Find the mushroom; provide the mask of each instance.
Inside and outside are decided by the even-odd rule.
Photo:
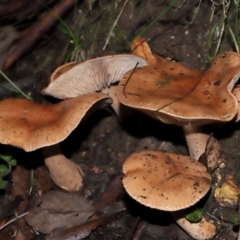
[[[137,201],[148,207],[168,211],[175,211],[186,208],[193,205],[201,199],[208,191],[211,185],[211,177],[204,165],[186,156],[173,153],[154,150],[141,150],[130,155],[125,161],[123,165],[123,174],[124,172],[123,184],[129,195]],[[176,202],[176,196],[177,195],[178,199]]]
[[[233,95],[234,95],[237,101],[238,105],[238,110],[237,114],[234,119],[237,123],[240,119],[240,85],[236,85],[238,86],[234,87],[233,91]]]
[[[168,61],[175,61],[168,57],[166,58],[164,58],[153,53],[152,52],[148,44],[144,38],[138,37],[132,42],[131,48],[132,54],[142,57],[147,61],[148,65],[155,65],[161,63],[165,63]]]
[[[1,133],[0,138],[0,143],[7,144],[22,148],[27,152],[42,148],[45,161],[54,182],[59,186],[69,191],[75,191],[79,190],[82,184],[83,173],[80,167],[61,154],[60,149],[56,144],[64,140],[78,125],[84,119],[96,109],[107,104],[111,104],[111,100],[107,95],[100,93],[94,93],[80,96],[73,99],[65,100],[57,104],[42,104],[36,103],[30,100],[22,99],[7,99],[0,101],[0,129]]]
[[[51,82],[58,78],[59,76],[68,71],[75,66],[79,64],[78,62],[70,62],[68,63],[67,63],[58,67],[51,75],[50,78],[50,82]]]
[[[85,62],[76,64],[76,62],[66,64],[62,66],[55,70],[51,77],[51,81],[49,85],[42,92],[43,94],[52,96],[60,99],[73,98],[80,95],[94,92],[101,91],[114,97],[116,90],[111,88],[111,84],[118,82],[120,80],[124,73],[136,67],[146,66],[147,64],[146,60],[138,56],[130,54],[124,54],[120,55],[114,55],[102,57],[86,61]],[[116,96],[113,100],[114,104],[113,106],[116,113],[120,112],[119,111],[119,102]]]
[[[133,54],[137,55],[144,58],[147,61],[148,65],[154,65],[160,62],[164,62],[167,61],[167,60],[163,58],[152,53],[152,52],[149,46],[145,40],[144,38],[138,37],[133,42],[131,46],[131,50]]]
[[[118,96],[121,103],[125,105],[139,110],[158,120],[160,120],[166,123],[179,125],[183,127],[191,158],[198,160],[205,150],[207,140],[209,136],[203,133],[202,126],[216,122],[226,122],[232,120],[235,116],[238,109],[238,105],[237,101],[231,92],[240,75],[240,58],[236,52],[224,52],[216,57],[210,68],[205,71],[195,69],[191,69],[181,64],[181,63],[166,61],[132,70],[125,74],[118,85]]]
[[[197,239],[207,239],[213,237],[215,234],[215,226],[204,218],[198,223],[190,223],[184,216],[183,212],[178,210],[184,209],[193,205],[197,202],[207,193],[211,186],[211,177],[204,165],[187,156],[177,154],[173,153],[154,150],[141,150],[130,155],[125,161],[123,165],[123,171],[124,175],[123,182],[124,187],[131,197],[142,204],[149,207],[161,210],[169,211],[177,222],[188,234]]]
[[[183,211],[178,211],[174,212],[171,212],[171,214],[174,219],[183,230],[188,233],[191,237],[195,239],[200,240],[212,239],[216,233],[216,228],[214,224],[206,219],[205,217],[202,217],[201,221],[196,223],[192,223],[187,220],[184,215]]]

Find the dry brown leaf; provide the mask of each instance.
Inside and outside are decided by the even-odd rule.
[[[50,240],[76,240],[85,239],[90,234],[92,230],[94,230],[98,227],[109,223],[121,217],[127,213],[127,210],[122,210],[124,211],[117,212],[107,216],[102,217],[88,221],[87,222],[80,225],[74,226],[70,228],[66,229],[55,234],[49,238],[47,239]]]
[[[26,216],[26,220],[30,226],[32,226],[35,230],[45,234],[49,234],[55,229],[64,228],[68,228],[75,225],[83,223],[93,214],[95,210],[89,202],[82,196],[78,194],[74,193],[67,193],[58,191],[54,191],[34,198],[30,205],[30,213]]]
[[[219,143],[214,137],[210,136],[206,144],[206,149],[204,153],[203,153],[199,159],[199,162],[201,162],[206,166],[207,166],[209,171],[215,170],[222,161],[220,157],[220,150],[221,148]]]
[[[231,176],[228,176],[226,180],[222,185],[221,187],[217,187],[215,190],[214,195],[219,204],[223,206],[231,206],[236,205],[239,199],[240,192],[240,188],[234,183]]]

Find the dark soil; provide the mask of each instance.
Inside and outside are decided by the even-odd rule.
[[[204,69],[209,65],[214,55],[218,40],[216,31],[211,35],[214,28],[219,29],[222,18],[222,6],[207,0],[178,1],[174,6],[169,7],[172,1],[152,0],[129,0],[120,18],[105,50],[102,50],[110,29],[121,9],[125,1],[112,1],[99,0],[95,1],[76,2],[76,6],[62,18],[74,31],[77,35],[81,47],[70,57],[73,46],[68,35],[64,34],[63,25],[59,23],[40,39],[31,51],[17,61],[17,63],[5,72],[23,91],[32,95],[37,91],[34,87],[41,84],[42,80],[47,78],[56,68],[65,62],[73,60],[80,61],[110,54],[131,52],[129,48],[132,40],[139,34],[147,40],[153,52],[163,57],[170,58],[183,63],[189,67]],[[122,165],[127,156],[138,150],[145,149],[158,149],[172,151],[184,154],[188,154],[182,131],[179,127],[164,124],[154,120],[139,112],[134,113],[124,121],[119,121],[111,108],[106,108],[97,111],[86,121],[77,128],[62,144],[63,152],[70,158],[81,165],[85,173],[84,185],[82,192],[84,196],[94,202],[108,187],[117,177],[122,176]],[[92,232],[87,239],[139,239],[143,240],[158,239],[192,239],[178,227],[167,212],[155,210],[145,207],[134,201],[123,190],[118,200],[124,201],[129,210],[128,214],[113,223],[103,226]],[[223,182],[227,175],[231,175],[236,184],[240,186],[240,169],[239,158],[240,154],[239,141],[239,123],[228,123],[223,126],[217,127],[208,126],[206,130],[219,140],[222,148],[222,156],[226,162],[226,167],[217,171],[213,175],[213,184],[215,183],[216,175],[220,175]],[[234,217],[238,217],[238,206],[230,207],[222,207],[210,193],[204,200],[207,204],[203,213],[209,218],[217,222],[217,236],[213,239],[237,239],[238,233],[238,222],[233,221]],[[28,168],[32,167],[33,163],[29,166],[25,159],[41,159],[41,154],[37,151],[33,153],[25,153],[17,149],[19,162]],[[225,29],[220,48],[220,52],[227,50],[236,50],[229,32]],[[235,10],[233,2],[229,9],[227,22],[235,31]],[[2,89],[0,98],[17,97],[17,93]],[[6,84],[5,79],[1,77],[1,83]],[[90,11],[89,2],[94,2]],[[44,239],[39,236],[34,239]],[[169,8],[165,14],[161,14]]]

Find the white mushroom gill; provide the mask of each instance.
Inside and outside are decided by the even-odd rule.
[[[146,66],[147,62],[142,58],[135,55],[127,54],[121,55],[115,55],[98,58],[87,61],[74,66],[66,72],[62,74],[49,84],[47,88],[42,91],[43,94],[50,95],[59,99],[72,98],[81,95],[98,91],[100,91],[105,88],[118,81],[122,78],[123,74],[132,69],[139,67]]]

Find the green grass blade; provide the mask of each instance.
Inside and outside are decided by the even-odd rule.
[[[14,87],[15,90],[16,88],[17,92],[18,92],[27,99],[31,99],[31,97],[26,94],[13,82],[7,77],[8,76],[4,74],[2,70],[0,70],[0,74]]]

